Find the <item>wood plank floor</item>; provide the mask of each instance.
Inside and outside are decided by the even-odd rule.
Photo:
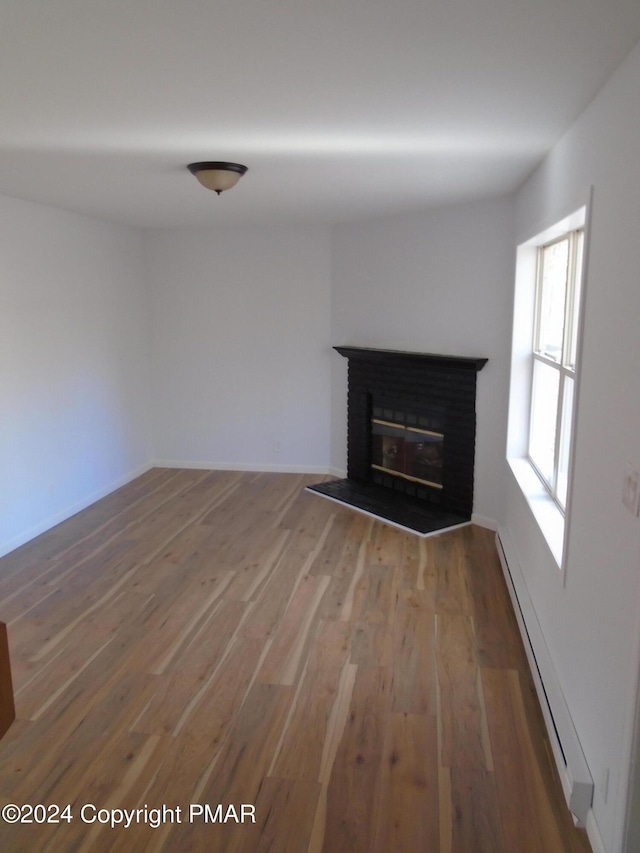
[[[573,828],[553,766],[540,714],[490,531],[471,526],[428,539],[401,532],[302,490],[316,476],[155,469],[0,560],[0,621],[7,621],[18,717],[0,744],[0,804],[69,805],[70,822],[0,825],[0,849],[7,851],[219,851],[434,853],[584,853],[590,849],[584,833]],[[222,806],[227,822],[205,823],[203,813],[189,815],[189,804]],[[104,825],[95,819],[120,819],[123,810],[140,809],[129,827]],[[154,826],[164,805],[164,821]]]

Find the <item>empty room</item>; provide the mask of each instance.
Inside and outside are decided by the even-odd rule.
[[[240,851],[389,853],[640,853],[640,212],[640,4],[626,0],[452,0],[357,0],[342,4],[113,0],[2,0],[0,17],[0,845],[3,851]]]

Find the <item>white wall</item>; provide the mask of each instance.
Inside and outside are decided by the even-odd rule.
[[[155,454],[160,463],[282,470],[326,470],[329,464],[330,382],[330,236],[327,228],[284,226],[151,232],[146,239],[151,302]]]
[[[353,345],[469,356],[488,357],[489,361],[478,376],[476,460],[474,513],[494,522],[502,518],[502,507],[513,278],[514,241],[512,201],[503,199],[439,209],[418,215],[382,219],[365,223],[345,225],[334,228],[332,319],[332,340],[335,345]],[[346,361],[334,353],[332,369],[334,386],[333,447],[333,468],[346,469]]]
[[[593,203],[585,311],[582,374],[579,395],[573,505],[571,510],[565,587],[511,473],[507,478],[506,527],[514,546],[596,786],[591,831],[600,835],[608,853],[621,850],[636,681],[640,665],[640,522],[623,507],[621,500],[623,473],[628,462],[640,471],[640,334],[640,167],[640,49],[639,45],[517,195],[517,228],[519,243],[566,214],[593,184]]]
[[[148,372],[146,326],[146,296],[143,281],[142,239],[130,229],[7,198],[0,198],[0,555],[7,552],[91,502],[140,470],[150,459],[148,420]]]

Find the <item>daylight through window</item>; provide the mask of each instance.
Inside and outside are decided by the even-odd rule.
[[[528,454],[530,461],[551,495],[563,510],[566,506],[568,481],[571,428],[576,379],[578,329],[584,236],[584,229],[576,229],[539,247],[537,257],[536,318],[533,342],[533,367]]]

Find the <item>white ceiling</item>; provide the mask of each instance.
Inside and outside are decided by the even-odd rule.
[[[218,0],[0,0],[0,193],[148,228],[272,221],[345,221],[513,192],[586,105],[640,37],[640,1],[631,0]],[[237,187],[220,197],[202,188],[186,169],[188,162],[208,159],[237,161],[250,166]]]

